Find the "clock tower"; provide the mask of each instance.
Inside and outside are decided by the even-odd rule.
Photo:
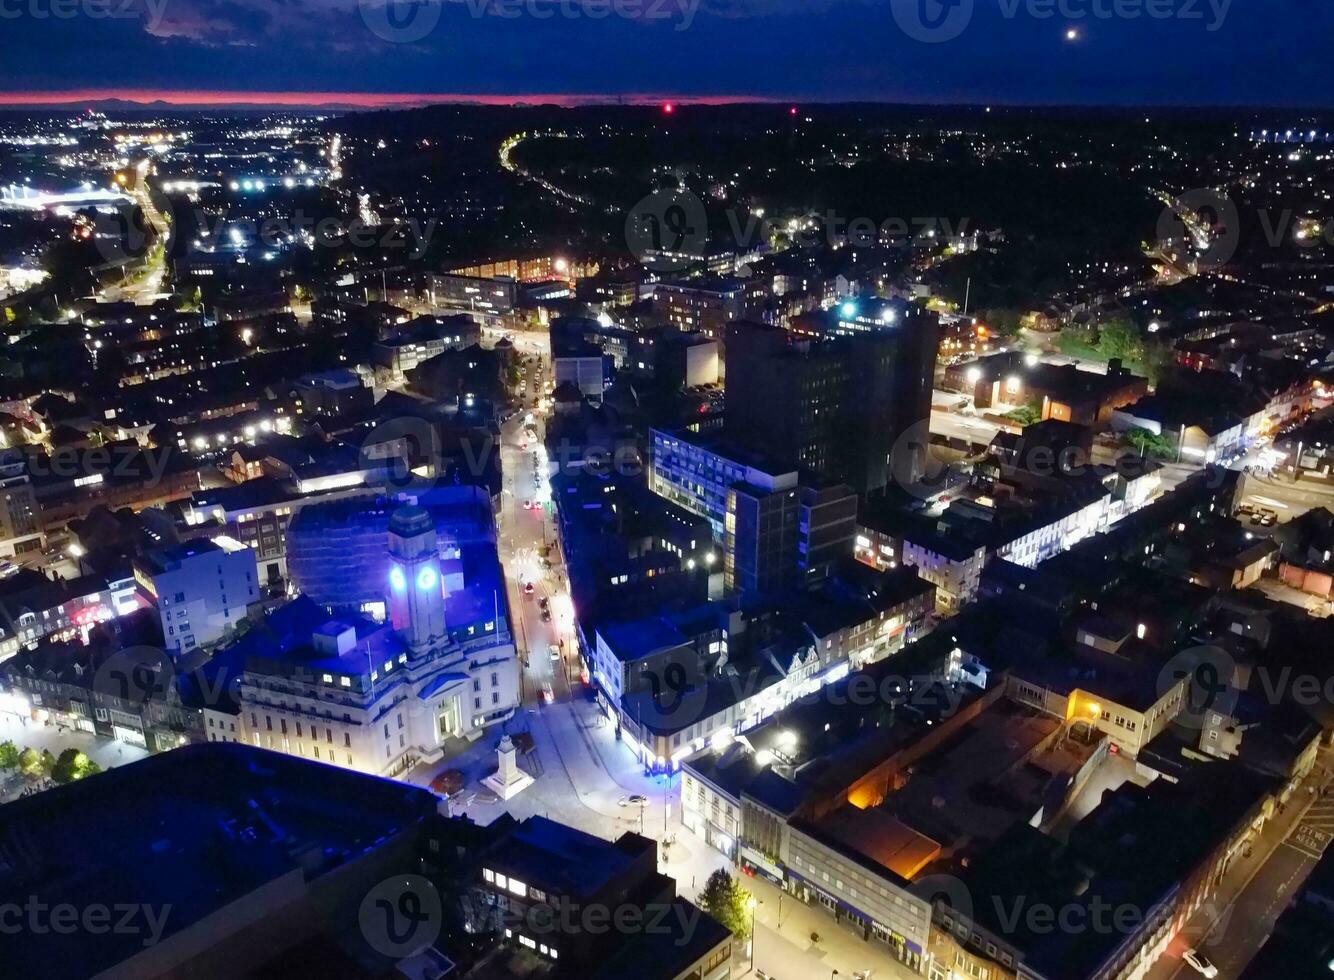
[[[444,586],[440,570],[437,537],[434,520],[428,511],[421,507],[411,505],[398,508],[390,518],[388,542],[390,557],[389,580],[387,584],[389,617],[394,628],[404,639],[413,652],[420,652],[443,640],[446,634]]]

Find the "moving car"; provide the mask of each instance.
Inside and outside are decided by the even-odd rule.
[[[541,695],[543,703],[550,704],[554,702],[554,694],[550,683],[548,682],[543,684]]]
[[[561,651],[559,646],[555,644],[550,644],[549,649],[550,659],[553,661],[559,661],[561,658]]]
[[[618,805],[622,807],[635,806],[641,806],[647,804],[647,797],[640,794],[633,794],[618,800]]]
[[[523,587],[523,591],[526,596],[531,596],[534,592],[534,586],[532,582],[526,582]]]
[[[1183,954],[1183,959],[1200,974],[1207,978],[1216,978],[1219,973],[1218,968],[1203,954],[1192,948],[1187,948]]]

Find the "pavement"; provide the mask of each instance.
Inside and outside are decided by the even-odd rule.
[[[919,980],[923,976],[899,961],[873,941],[865,941],[841,924],[820,906],[808,906],[763,878],[743,878],[744,884],[756,899],[753,966],[773,980],[807,980],[836,975],[850,979],[856,972],[864,972],[873,980]],[[739,955],[734,959],[734,977],[752,976],[751,964]]]
[[[1334,769],[1334,750],[1325,748],[1309,778],[1267,826],[1247,857],[1243,855],[1230,867],[1215,898],[1200,909],[1146,976],[1144,980],[1192,980],[1200,975],[1180,958],[1185,949],[1192,945],[1205,953],[1218,969],[1220,980],[1237,978],[1269,936],[1276,921],[1318,861],[1334,833],[1334,788],[1329,775]]]
[[[31,747],[40,751],[44,749],[56,756],[68,748],[80,749],[103,769],[130,763],[144,758],[149,754],[147,750],[115,740],[67,728],[38,723],[7,712],[0,712],[0,742],[11,741],[21,749]],[[22,777],[15,775],[11,778],[0,777],[0,803],[15,798],[28,783]]]

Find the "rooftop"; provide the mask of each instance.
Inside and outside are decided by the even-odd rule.
[[[485,866],[518,876],[531,886],[539,886],[550,894],[577,899],[593,897],[611,882],[641,861],[645,853],[656,853],[656,842],[629,831],[611,842],[540,816],[527,818],[485,854]],[[657,864],[650,862],[649,871],[655,870]]]
[[[8,849],[0,870],[0,895],[6,901],[121,907],[131,905],[160,910],[162,937],[173,936],[281,877],[298,872],[307,882],[335,870],[436,813],[438,800],[426,790],[236,743],[209,743],[178,748],[0,807],[0,839],[24,845]],[[145,938],[140,932],[112,929],[98,935],[86,930],[0,933],[0,953],[7,974],[80,979],[97,974],[144,950]]]

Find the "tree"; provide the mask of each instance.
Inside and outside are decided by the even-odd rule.
[[[1119,317],[1106,320],[1099,324],[1097,348],[1100,354],[1107,359],[1119,358],[1125,361],[1138,361],[1143,352],[1143,343],[1137,327],[1129,319]]]
[[[0,744],[0,770],[12,770],[19,767],[20,751],[16,745],[11,741],[7,740]]]
[[[751,918],[748,903],[751,895],[724,869],[718,869],[710,875],[698,897],[701,908],[730,930],[734,937],[744,940],[750,934]]]
[[[1139,361],[1140,366],[1149,383],[1156,388],[1175,363],[1175,349],[1171,343],[1163,341],[1150,341],[1145,343]]]
[[[983,311],[981,318],[993,335],[1001,337],[1011,337],[1018,334],[1021,326],[1021,312],[1017,309],[1006,307],[998,307]]]
[[[1123,434],[1123,441],[1131,446],[1142,455],[1150,455],[1165,458],[1169,458],[1175,455],[1176,450],[1175,443],[1170,438],[1143,428],[1133,428]]]
[[[19,755],[18,766],[20,773],[27,778],[35,780],[40,778],[46,774],[44,766],[43,754],[30,747],[25,747]]]
[[[1034,402],[1005,413],[1004,418],[1014,422],[1022,427],[1026,427],[1042,421],[1042,407],[1040,402]]]
[[[1084,323],[1073,323],[1062,329],[1062,338],[1067,339],[1073,343],[1088,347],[1093,346],[1096,340],[1096,332],[1090,324]]]
[[[59,784],[66,784],[100,772],[100,767],[81,751],[74,748],[70,748],[63,751],[56,760],[51,773],[52,779]]]

